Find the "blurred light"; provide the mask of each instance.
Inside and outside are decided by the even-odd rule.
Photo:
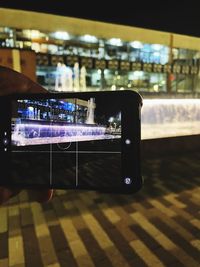
[[[159,91],[159,87],[157,83],[156,85],[153,86],[154,91],[157,92]]]
[[[108,42],[110,45],[117,46],[122,46],[123,44],[121,40],[122,39],[116,38],[112,38],[108,40]]]
[[[145,101],[144,107],[146,104],[154,106],[157,105],[162,105],[162,104],[166,105],[170,105],[174,104],[183,106],[183,107],[189,104],[189,105],[193,104],[198,106],[199,108],[200,106],[200,99],[189,99],[185,98],[179,99],[171,98],[173,99],[166,99],[162,98],[164,99],[145,99],[144,103]]]
[[[33,50],[37,53],[40,52],[40,44],[36,43],[32,43],[31,48]]]
[[[152,47],[152,49],[156,51],[160,51],[161,50],[163,46],[159,44],[153,44]]]
[[[159,57],[160,55],[160,53],[158,52],[154,52],[153,55],[155,57]]]
[[[141,78],[143,75],[143,71],[134,71],[134,78]]]
[[[124,87],[121,87],[120,90],[124,90]]]
[[[40,31],[36,30],[23,30],[23,34],[30,39],[36,39],[40,38],[41,34]]]
[[[70,38],[70,37],[69,33],[60,31],[55,32],[54,34],[52,34],[54,38],[62,40],[69,40]]]
[[[87,35],[82,36],[80,39],[86,42],[91,43],[97,43],[98,41],[98,39],[94,36],[86,34]]]
[[[34,108],[30,106],[29,105],[28,110],[31,112],[35,111],[34,110]]]
[[[116,85],[112,85],[111,88],[112,91],[116,90]]]
[[[111,123],[115,120],[114,119],[113,117],[110,117],[108,121]]]
[[[129,44],[134,48],[139,49],[143,48],[143,44],[139,41],[134,41]]]
[[[101,72],[101,69],[98,69],[98,74],[101,74],[102,70]]]
[[[129,88],[131,88],[131,84],[129,82],[128,87]]]

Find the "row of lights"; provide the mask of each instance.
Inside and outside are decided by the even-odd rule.
[[[62,31],[59,31],[52,33],[49,35],[56,39],[61,40],[69,40],[72,38],[70,34],[67,32]],[[30,39],[36,39],[40,38],[42,34],[37,30],[24,30],[23,33]],[[84,42],[93,43],[98,43],[98,38],[94,36],[87,34],[85,35],[80,37],[80,40]],[[108,44],[119,47],[124,45],[122,41],[120,38],[112,38],[107,41]],[[143,46],[142,42],[138,41],[134,41],[129,43],[131,47],[135,48],[136,49],[142,49],[143,47]],[[152,48],[156,51],[160,51],[163,47],[162,45],[158,44],[152,44]]]

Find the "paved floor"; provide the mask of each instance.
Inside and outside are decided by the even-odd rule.
[[[94,192],[86,192],[76,193],[72,191],[57,191],[54,198],[50,203],[41,205],[35,202],[28,202],[26,191],[22,193],[0,209],[0,267],[10,266],[15,267],[38,267],[42,266],[55,267],[59,266],[68,267],[89,267],[93,266],[102,267],[114,266],[119,267],[134,266],[138,267],[149,266],[169,266],[173,267],[186,266],[200,266],[200,153],[186,155],[179,155],[168,158],[145,160],[143,166],[145,184],[142,190],[134,196],[111,195],[101,194]]]

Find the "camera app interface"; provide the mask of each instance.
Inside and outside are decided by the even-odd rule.
[[[14,184],[37,185],[42,185],[57,188],[85,188],[89,187],[96,188],[101,188],[116,187],[121,185],[121,110],[120,99],[114,99],[109,96],[105,98],[99,95],[95,97],[89,97],[62,99],[20,99],[12,102],[12,124],[11,143],[12,177]]]

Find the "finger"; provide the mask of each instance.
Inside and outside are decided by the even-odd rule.
[[[38,84],[34,82],[30,79],[24,75],[11,69],[1,66],[0,67],[0,95],[5,95],[15,93],[44,93],[48,91]]]
[[[27,190],[29,195],[29,200],[32,201],[36,201],[40,203],[44,203],[50,201],[52,199],[53,195],[53,190],[49,189],[42,189],[38,190],[38,189],[36,190]]]

